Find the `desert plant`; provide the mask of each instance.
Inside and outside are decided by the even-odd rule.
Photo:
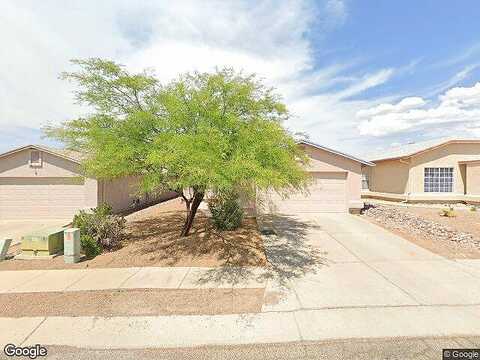
[[[102,248],[92,236],[86,234],[82,234],[80,240],[82,249],[88,259],[90,259],[96,257],[96,256],[101,254],[103,250]]]
[[[108,216],[113,214],[112,208],[109,204],[105,203],[104,203],[92,209],[93,213],[95,213],[97,216],[104,217]]]
[[[239,201],[238,195],[235,193],[217,193],[209,199],[208,205],[212,216],[212,222],[216,229],[221,230],[233,230],[238,228],[241,224],[244,213]]]
[[[82,210],[73,218],[73,226],[79,228],[81,234],[89,236],[95,240],[102,249],[110,250],[118,246],[125,233],[125,226],[126,222],[124,218],[120,216],[112,214],[111,209],[108,205],[101,205],[100,207],[94,208],[89,212]]]
[[[441,209],[440,213],[439,214],[440,216],[449,217],[455,217],[456,215],[456,214],[453,207],[451,205],[450,207]]]
[[[470,208],[470,211],[475,212],[477,211],[477,207],[474,205],[473,204]]]
[[[105,216],[100,216],[96,218],[96,222],[94,227],[96,235],[95,236],[98,242],[103,248],[108,249],[112,249],[118,246],[125,234],[125,225],[126,221],[123,217],[115,215],[107,215]]]
[[[69,148],[86,153],[82,165],[85,175],[108,180],[126,176],[139,176],[142,180],[139,190],[146,192],[176,191],[183,198],[187,214],[180,236],[189,236],[197,211],[205,196],[217,188],[234,189],[238,187],[261,190],[273,190],[283,194],[304,189],[308,184],[308,176],[303,167],[309,159],[288,130],[281,123],[289,119],[290,114],[275,90],[265,85],[262,79],[226,68],[209,73],[194,72],[182,75],[163,85],[150,71],[132,73],[117,63],[96,58],[73,61],[78,67],[76,71],[62,74],[62,78],[76,83],[76,100],[93,110],[88,116],[69,120],[58,126],[48,126],[44,129],[47,136],[62,142]],[[247,193],[253,197],[253,190]]]

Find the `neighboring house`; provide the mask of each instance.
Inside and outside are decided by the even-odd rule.
[[[377,198],[400,201],[425,202],[459,202],[480,202],[480,139],[461,139],[445,138],[424,142],[412,143],[385,151],[378,155],[369,158],[377,166],[364,169],[363,178],[363,197]]]
[[[307,169],[313,179],[307,193],[290,194],[289,198],[283,198],[275,193],[261,194],[257,195],[257,211],[263,213],[268,212],[289,214],[323,212],[358,212],[364,205],[361,199],[362,168],[374,166],[372,163],[338,151],[307,141],[300,141],[299,144],[304,150],[310,159],[310,163]]]
[[[71,151],[55,149],[43,146],[29,145],[0,154],[0,220],[21,219],[69,219],[80,210],[95,207],[103,203],[108,203],[117,212],[130,208],[134,204],[138,205],[150,200],[147,196],[137,197],[135,186],[136,182],[135,178],[123,178],[110,181],[102,181],[82,176],[80,169],[81,154]],[[165,194],[167,198],[173,194]]]

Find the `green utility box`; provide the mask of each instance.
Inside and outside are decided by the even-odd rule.
[[[22,237],[21,248],[23,256],[38,256],[38,257],[54,255],[63,252],[64,236],[64,228],[51,228],[49,229],[43,229]]]

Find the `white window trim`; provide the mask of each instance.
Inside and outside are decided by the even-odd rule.
[[[434,195],[441,194],[454,194],[455,186],[455,167],[453,166],[428,166],[423,168],[423,190],[424,194],[430,194]],[[451,180],[451,191],[443,191],[445,192],[439,191],[426,191],[425,180],[426,175],[426,171],[427,167],[429,169],[451,169],[451,175],[452,173]]]

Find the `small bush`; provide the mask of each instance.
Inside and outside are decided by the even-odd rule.
[[[216,229],[221,230],[233,230],[240,227],[244,214],[237,195],[233,193],[228,193],[226,194],[217,194],[209,200],[209,208],[212,215],[212,222]]]
[[[81,242],[81,246],[87,258],[90,259],[95,257],[101,254],[103,250],[102,248],[92,236],[84,234],[80,238]]]
[[[95,228],[96,235],[95,236],[97,240],[102,247],[106,249],[112,249],[117,247],[123,238],[125,234],[125,224],[126,222],[124,218],[116,215],[109,215],[102,217],[97,217]]]
[[[477,211],[477,207],[474,205],[473,204],[470,208],[470,211],[475,212]]]
[[[93,213],[100,217],[105,217],[113,214],[112,207],[109,205],[104,203],[97,207],[93,209],[92,208]]]
[[[440,213],[439,214],[440,216],[449,217],[455,217],[456,215],[455,211],[454,211],[453,207],[447,207],[449,208],[445,208],[441,209]]]
[[[81,211],[73,218],[73,226],[79,228],[81,235],[86,235],[95,240],[100,248],[108,250],[118,247],[125,234],[125,226],[126,222],[124,218],[120,216],[112,214],[111,206],[103,205],[90,210],[92,212]]]

